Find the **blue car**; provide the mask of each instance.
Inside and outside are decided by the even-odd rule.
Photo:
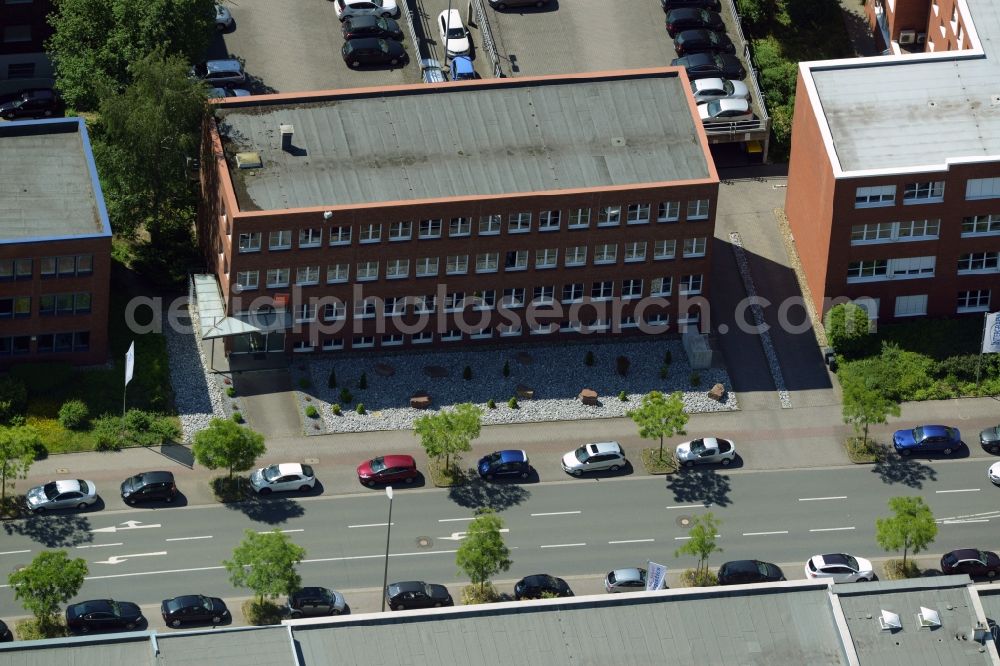
[[[906,456],[912,453],[935,452],[950,454],[962,445],[961,435],[959,429],[942,425],[923,425],[916,428],[896,431],[893,436],[893,444],[896,451],[902,456]]]
[[[480,477],[489,480],[502,476],[516,476],[522,479],[526,479],[530,476],[531,468],[526,452],[522,450],[502,450],[490,454],[480,459],[477,468]]]

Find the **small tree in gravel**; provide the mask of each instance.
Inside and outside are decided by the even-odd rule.
[[[466,365],[463,370],[463,374],[462,375],[464,380],[468,381],[472,379],[473,375],[472,370],[470,366]]]
[[[591,351],[587,351],[585,357],[584,361],[586,366],[593,366],[595,361],[594,353]]]
[[[368,386],[367,377],[366,373],[362,371],[358,384],[358,388],[362,390],[366,390]]]
[[[265,453],[266,449],[263,436],[248,428],[241,427],[232,421],[226,421],[216,418],[211,421],[209,427],[196,433],[192,448],[192,452],[197,463],[209,469],[228,469],[228,478],[232,478],[234,471],[242,472],[251,469],[259,457]]]
[[[444,456],[446,469],[450,466],[450,458],[471,450],[471,442],[480,435],[482,412],[480,408],[470,403],[462,403],[449,410],[442,410],[435,414],[426,414],[414,420],[414,431],[428,455],[436,460]]]
[[[503,378],[504,376],[506,378],[510,376],[510,368],[509,361],[505,361],[505,362],[502,369]]]
[[[335,370],[331,369],[328,379],[328,388],[337,388],[337,380]]]
[[[345,387],[341,389],[339,397],[341,402],[348,405],[353,402],[353,395],[350,390]]]
[[[675,392],[668,397],[658,391],[653,391],[643,396],[640,406],[626,414],[638,425],[640,437],[646,439],[659,439],[659,456],[662,461],[664,438],[678,434],[685,435],[685,427],[689,418],[688,414],[684,411],[683,394],[679,391]]]

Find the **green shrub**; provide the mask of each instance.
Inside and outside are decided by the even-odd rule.
[[[367,376],[365,372],[362,372],[358,384],[358,388],[362,390],[366,390],[368,386],[367,380]]]
[[[0,376],[0,424],[8,423],[13,416],[23,414],[27,406],[28,393],[26,383],[21,379],[12,375]]]
[[[586,366],[593,366],[595,362],[595,357],[593,351],[587,351],[585,357],[584,361]]]
[[[699,386],[701,382],[701,378],[699,372],[693,371],[690,375],[689,379],[691,387],[695,387],[695,388]]]
[[[235,423],[239,424],[243,424],[245,420],[241,412],[237,411],[232,414],[232,419]]]
[[[618,399],[622,402],[628,402],[628,397],[625,391],[621,390],[618,395]]]
[[[940,378],[951,377],[963,381],[976,381],[977,368],[981,376],[984,369],[988,369],[991,364],[983,363],[979,354],[952,356],[936,363],[933,371],[935,376]]]
[[[335,403],[331,405],[331,411],[333,414],[338,416],[341,415],[342,411],[341,405],[339,403]]]
[[[236,396],[236,391],[235,387],[231,386],[230,386],[226,388],[226,392],[227,396],[231,398]]]
[[[355,410],[357,414],[362,415],[366,414],[366,409],[364,405],[364,404],[359,402],[356,406]]]
[[[462,590],[462,605],[474,605],[492,603],[503,600],[501,596],[491,582],[486,582],[481,586],[477,584],[472,584],[465,586]]]
[[[117,451],[122,449],[124,445],[123,425],[121,417],[106,414],[92,421],[92,426],[91,433],[94,439],[97,450],[106,451]]]
[[[354,398],[352,394],[348,388],[345,387],[341,389],[339,396],[341,403],[348,404],[352,403]]]
[[[704,569],[699,571],[695,569],[687,569],[682,572],[681,577],[683,586],[688,587],[701,587],[718,586],[718,581],[717,574],[708,569]]]
[[[858,356],[863,350],[870,332],[870,322],[867,312],[859,306],[853,303],[843,303],[835,306],[828,311],[825,317],[824,327],[830,344],[837,353],[849,358]]]
[[[89,409],[83,401],[79,400],[68,400],[62,404],[59,410],[58,419],[60,424],[66,429],[73,430],[80,428],[85,425],[89,416]]]
[[[503,377],[507,378],[508,377],[510,376],[510,370],[509,361],[505,361],[502,370]]]
[[[300,388],[304,390],[311,388],[311,380],[307,377],[301,377],[298,382]]]
[[[486,405],[488,409],[494,409],[496,408],[496,404],[493,398],[489,398],[491,399],[488,399]]]
[[[155,413],[137,409],[129,409],[124,418],[124,444],[138,446],[159,446],[166,442],[180,439],[182,433],[174,420]]]
[[[319,413],[314,405],[308,405],[305,409],[305,415],[309,418],[315,419],[319,417]]]
[[[70,635],[62,617],[57,616],[51,621],[43,623],[35,618],[22,619],[17,621],[15,627],[15,631],[18,640],[25,641],[37,640],[66,637]]]
[[[331,369],[328,379],[328,388],[336,388],[337,384],[336,374],[334,369]]]
[[[262,601],[255,598],[251,598],[243,602],[241,607],[244,617],[250,625],[260,626],[281,624],[282,616],[282,612],[280,607],[274,602],[266,599]]]
[[[473,374],[470,366],[466,365],[463,370],[462,376],[464,380],[468,381],[473,378]]]
[[[663,365],[660,369],[659,374],[660,378],[663,379],[667,379],[667,378],[669,374],[669,368],[667,365]]]
[[[508,401],[507,403],[509,408],[512,409],[518,409],[519,405],[516,397],[512,396]]]

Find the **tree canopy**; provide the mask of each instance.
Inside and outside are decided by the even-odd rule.
[[[233,586],[250,588],[256,595],[261,603],[265,597],[273,599],[281,595],[290,595],[301,587],[301,579],[295,568],[305,556],[305,549],[291,542],[289,536],[276,529],[262,534],[246,529],[243,541],[234,549],[232,559],[223,562]]]
[[[435,414],[425,414],[414,421],[414,431],[428,455],[433,458],[445,457],[445,468],[450,465],[450,457],[471,450],[471,442],[480,435],[482,412],[480,408],[470,403],[462,403],[449,410],[443,410]]]
[[[916,554],[925,549],[935,539],[937,532],[937,524],[930,508],[920,496],[897,496],[889,499],[888,505],[894,514],[890,517],[876,519],[876,539],[880,546],[888,551],[897,551],[902,549],[903,555],[902,565],[905,571],[908,552]]]
[[[21,602],[24,608],[35,616],[43,633],[47,635],[55,626],[60,607],[77,594],[82,586],[88,571],[86,561],[80,558],[70,559],[64,550],[40,552],[28,566],[13,572],[8,577],[8,582],[14,591],[15,598]]]
[[[837,353],[848,357],[857,355],[861,351],[870,332],[870,321],[866,310],[853,302],[837,304],[827,312],[825,319],[825,330],[829,343]]]
[[[212,420],[208,428],[200,431],[195,435],[192,451],[196,462],[210,469],[228,469],[228,476],[232,478],[234,471],[248,471],[266,450],[263,436],[246,427],[241,426],[231,421],[216,418]]]
[[[36,449],[41,443],[38,432],[30,426],[15,426],[11,427],[0,427],[0,514],[6,506],[6,492],[8,485],[13,489],[14,485],[12,479],[24,479],[34,460]]]
[[[900,408],[892,378],[892,373],[885,369],[879,359],[867,359],[843,365],[838,374],[842,389],[842,413],[844,422],[853,425],[857,434],[862,438],[866,446],[870,424],[885,424],[889,416],[899,416]]]
[[[723,552],[716,542],[718,526],[722,523],[709,512],[702,515],[694,517],[689,532],[689,539],[679,548],[675,552],[675,557],[682,555],[690,555],[698,558],[697,571],[699,573],[705,569],[707,560],[714,552]]]
[[[673,436],[677,434],[685,434],[685,427],[689,418],[688,414],[684,412],[683,394],[679,391],[673,393],[668,397],[658,391],[652,391],[643,397],[639,407],[628,412],[628,416],[635,422],[638,427],[640,437],[647,439],[659,439],[660,449],[660,455],[662,459],[664,438]]]
[[[501,531],[504,523],[502,518],[489,508],[481,508],[476,511],[476,516],[467,528],[466,535],[456,552],[456,563],[469,578],[471,583],[479,585],[481,590],[492,576],[508,570],[511,566],[510,551],[504,541]]]

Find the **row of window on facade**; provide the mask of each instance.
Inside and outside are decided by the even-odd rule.
[[[936,256],[925,256],[923,257],[912,257],[855,261],[848,264],[847,278],[849,283],[895,279],[932,278],[935,274]],[[963,253],[957,261],[957,274],[962,275],[969,274],[1000,273],[1000,253],[991,251]]]
[[[81,332],[67,332],[47,334],[8,336],[0,336],[0,355],[22,355],[32,353],[31,345],[32,337],[35,337],[35,353],[74,352],[85,352],[90,350],[90,331]]]
[[[853,245],[898,241],[902,242],[911,241],[936,240],[940,237],[941,219],[922,219],[917,220],[870,223],[851,226],[851,241]],[[963,217],[961,228],[961,238],[1000,235],[1000,214]]]
[[[415,230],[418,240],[442,239],[444,231],[444,219],[427,219],[416,222],[404,221],[388,223],[388,241],[393,242],[413,240]],[[508,214],[506,231],[510,234],[530,233],[533,228],[533,215],[529,212]],[[539,232],[559,231],[562,227],[562,210],[549,210],[538,213],[537,228]],[[649,224],[651,208],[650,204],[633,204],[625,207],[625,221],[627,225]],[[504,218],[500,213],[480,217],[477,227],[477,236],[494,236],[500,234]],[[617,227],[622,223],[622,206],[609,206],[598,209],[596,227]],[[317,248],[323,246],[323,227],[299,229],[298,249]],[[329,246],[351,245],[352,241],[352,225],[334,225],[327,230]],[[292,249],[293,230],[280,230],[268,232],[268,249],[272,251]],[[448,238],[472,236],[473,219],[469,217],[456,217],[447,222]],[[587,229],[591,223],[591,208],[579,208],[568,211],[567,229]],[[359,226],[358,243],[377,243],[382,241],[383,223],[366,223]],[[680,218],[680,201],[659,203],[656,221],[662,223],[678,222]],[[706,220],[709,215],[709,199],[700,199],[687,202],[687,221]],[[262,232],[240,233],[238,246],[240,252],[256,252],[262,249]]]
[[[902,201],[904,205],[943,202],[945,190],[945,181],[925,181],[904,184]],[[856,187],[855,208],[866,208],[892,206],[896,204],[897,186],[891,185]],[[967,179],[965,196],[965,200],[974,200],[1000,198],[1000,178]]]
[[[504,253],[501,265],[501,254],[497,252],[476,254],[474,258],[474,272],[478,274],[496,273],[503,267],[504,272],[525,271],[529,266],[530,250],[516,250]],[[619,244],[610,243],[595,245],[592,265],[606,265],[618,263]],[[415,277],[438,277],[442,261],[440,257],[428,257],[412,261]],[[411,277],[411,259],[406,259],[386,260],[384,278],[389,279],[405,279]],[[623,257],[624,263],[637,263],[646,261],[649,244],[645,241],[625,242]],[[470,271],[470,254],[446,256],[444,263],[446,275],[467,275]],[[534,270],[553,269],[559,267],[559,249],[534,250]],[[354,280],[360,282],[380,279],[381,261],[366,261],[356,263]],[[351,263],[337,263],[326,266],[326,284],[346,283],[351,280]],[[588,265],[588,246],[577,246],[564,249],[563,263],[564,267],[579,267]],[[320,284],[321,265],[296,267],[295,272],[295,284],[304,286]],[[266,271],[266,287],[279,288],[289,286],[291,279],[291,268],[273,268]],[[653,242],[653,259],[658,261],[676,259],[677,241],[672,239]],[[705,257],[708,238],[702,237],[683,240],[682,257],[687,258]],[[236,284],[242,289],[255,289],[259,287],[260,270],[237,271]]]
[[[93,256],[89,254],[77,255],[38,257],[39,277],[44,278],[89,276],[93,273]],[[31,258],[9,258],[0,260],[0,281],[23,280],[30,280],[35,278],[34,270],[35,260]]]
[[[990,307],[991,289],[975,289],[973,290],[964,290],[957,292],[956,307],[956,313],[988,312]],[[928,311],[928,294],[923,294],[915,295],[897,296],[894,301],[894,317],[926,316]],[[881,298],[867,297],[854,300],[854,302],[865,309],[870,319],[878,319]]]
[[[76,293],[54,294],[47,294],[37,297],[38,305],[38,316],[58,316],[91,313],[91,294],[87,292],[78,292]],[[27,318],[32,316],[32,297],[28,296],[0,297],[0,319],[7,318]]]

